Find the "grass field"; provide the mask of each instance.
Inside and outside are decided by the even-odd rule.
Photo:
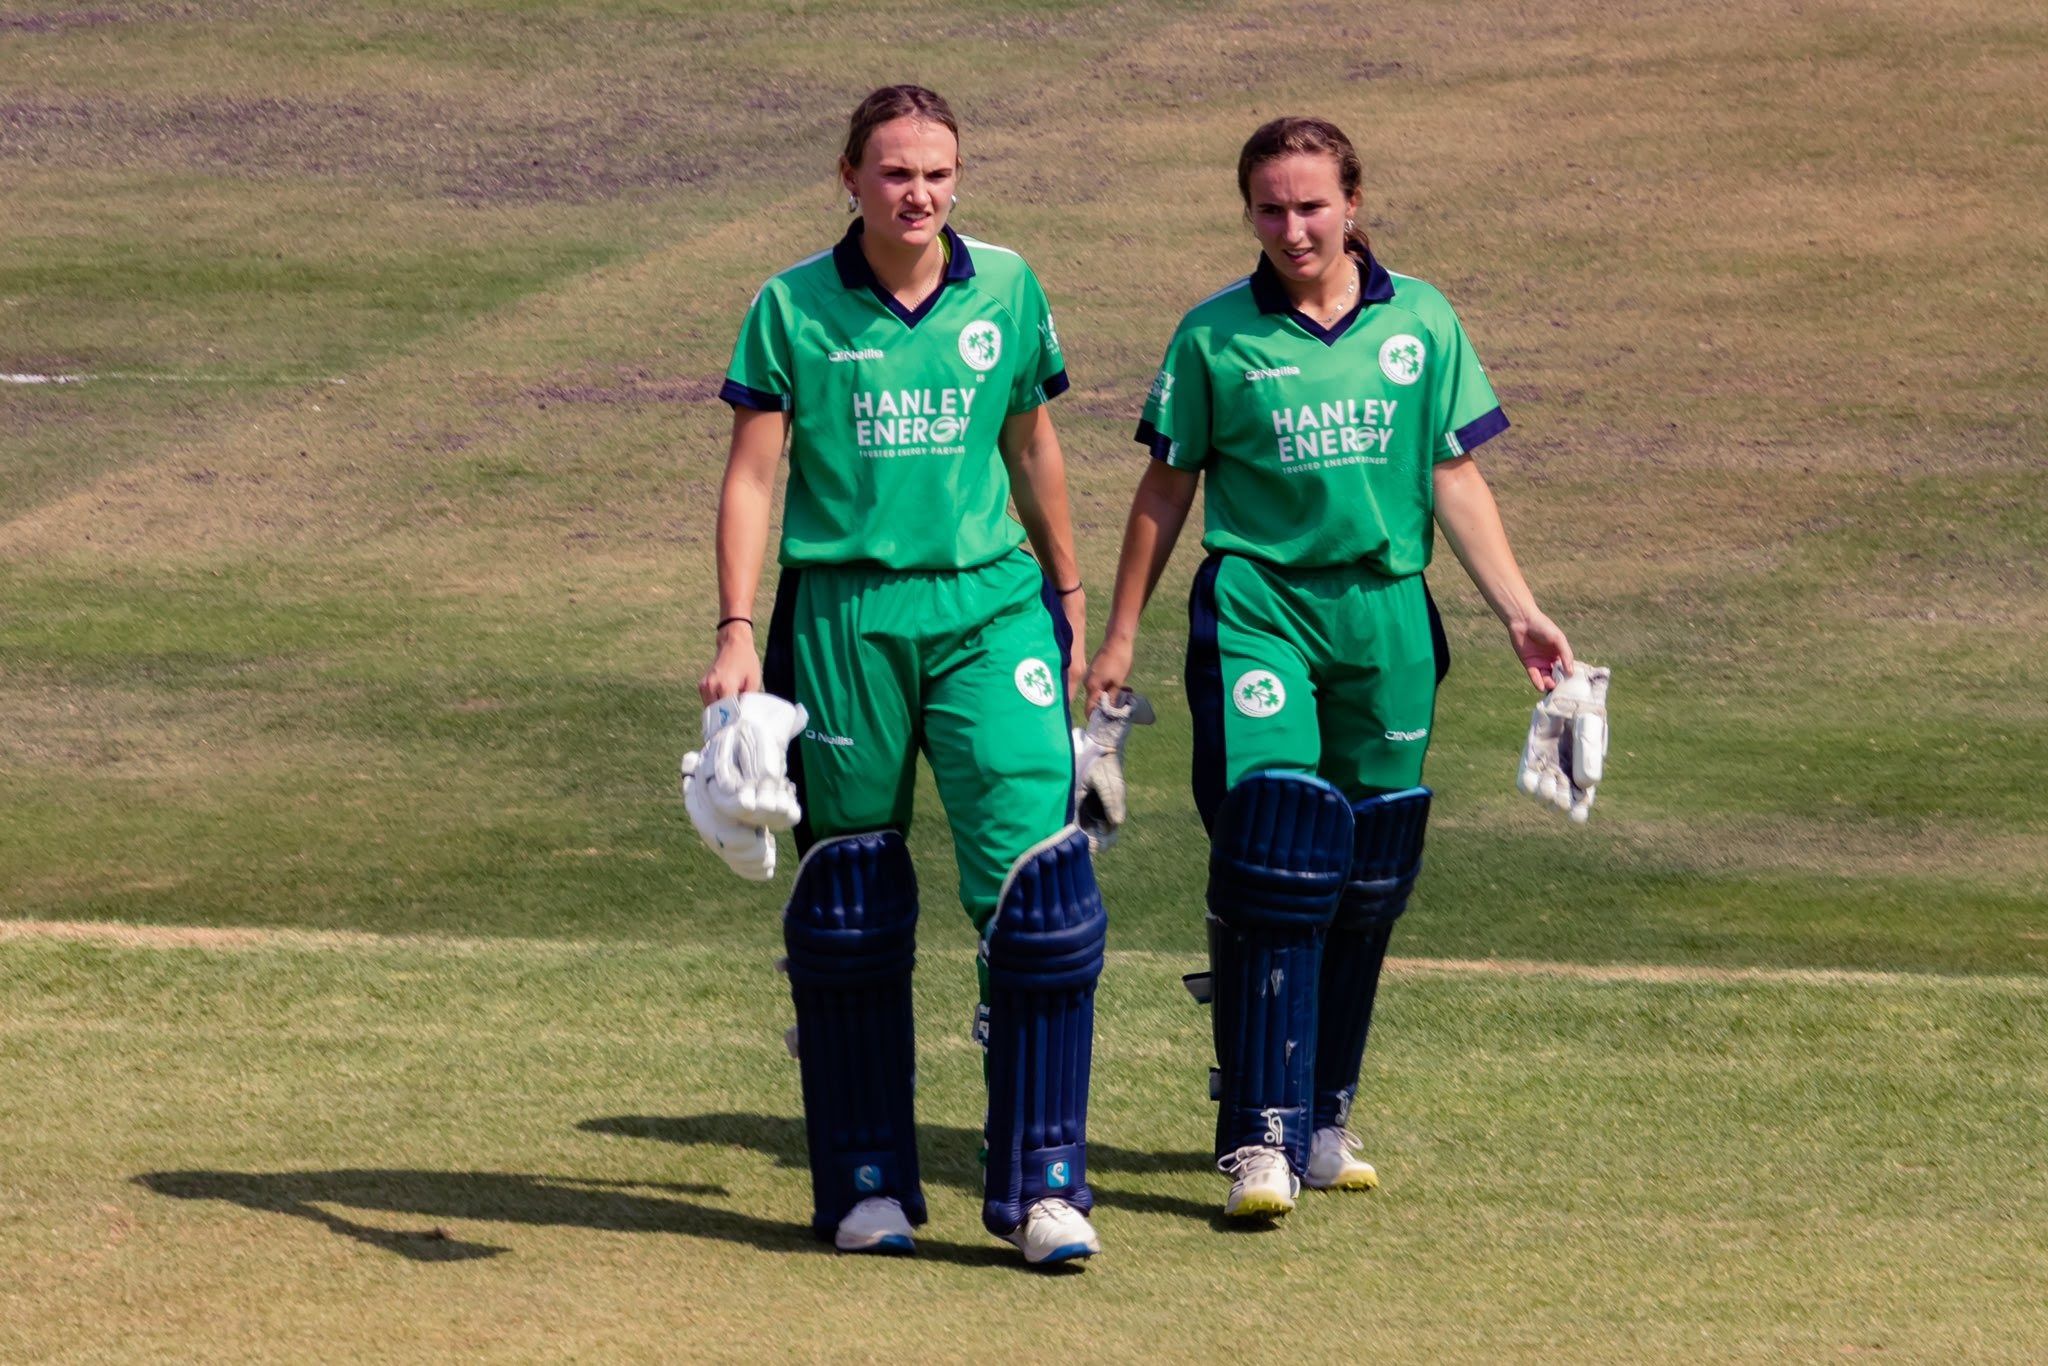
[[[1332,1356],[2048,1356],[2048,877],[2044,392],[2048,155],[2037,112],[2048,21],[2021,3],[1439,4],[1372,12],[1263,3],[738,4],[126,4],[0,8],[0,373],[90,377],[0,391],[0,1357],[871,1356],[1267,1355],[1281,1287],[1309,1288],[1287,1350]],[[1457,651],[1429,761],[1438,814],[1360,1106],[1382,1192],[1313,1202],[1282,1232],[1251,1239],[1211,1228],[1204,1029],[1174,979],[1199,953],[1200,862],[1177,668],[1190,552],[1171,569],[1139,651],[1163,720],[1134,747],[1138,822],[1101,868],[1113,918],[1094,1127],[1108,1253],[1077,1277],[1024,1276],[975,1218],[968,942],[928,787],[915,834],[927,911],[919,994],[934,1224],[916,1262],[878,1266],[820,1255],[799,1228],[807,1195],[770,894],[739,884],[697,846],[671,786],[713,620],[708,529],[727,417],[713,398],[739,312],[765,273],[829,243],[845,220],[829,170],[845,112],[871,84],[913,77],[949,94],[967,131],[962,228],[1025,251],[1049,288],[1077,387],[1059,403],[1088,580],[1106,586],[1139,453],[1128,432],[1172,320],[1251,262],[1230,179],[1236,144],[1273,112],[1325,112],[1361,145],[1375,248],[1455,302],[1517,425],[1481,452],[1537,591],[1585,655],[1616,667],[1616,753],[1591,826],[1570,830],[1507,791],[1527,703],[1493,623],[1448,560],[1432,574]]]

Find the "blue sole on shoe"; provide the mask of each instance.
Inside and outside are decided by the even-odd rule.
[[[914,1243],[908,1235],[888,1235],[865,1247],[837,1249],[841,1252],[853,1255],[865,1254],[872,1255],[911,1255],[914,1251]]]

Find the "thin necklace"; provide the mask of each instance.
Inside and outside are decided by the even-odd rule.
[[[933,271],[928,285],[914,276],[905,291],[899,292],[889,288],[881,282],[879,272],[875,272],[876,284],[885,290],[901,305],[907,296],[922,302],[936,292],[943,282],[949,268],[952,254],[951,243],[942,236],[940,240],[941,250],[938,255],[937,268]],[[871,258],[869,267],[873,272],[873,263]],[[911,308],[916,305],[904,305]]]
[[[1346,255],[1346,262],[1352,266],[1351,279],[1341,299],[1335,305],[1330,305],[1326,311],[1332,320],[1342,314],[1357,291],[1359,282],[1359,271],[1356,263]],[[1303,310],[1320,321],[1324,310],[1305,309]]]
[[[912,280],[911,295],[919,304],[936,292],[944,278],[950,261],[950,244],[941,238],[941,249],[937,266],[928,284],[918,280]]]

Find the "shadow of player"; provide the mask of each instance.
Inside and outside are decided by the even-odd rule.
[[[728,1195],[724,1186],[687,1182],[624,1182],[527,1173],[352,1168],[293,1172],[173,1171],[138,1174],[134,1183],[161,1195],[184,1200],[217,1200],[255,1211],[292,1217],[414,1262],[457,1262],[501,1256],[510,1248],[456,1237],[438,1224],[412,1229],[382,1228],[336,1209],[446,1220],[669,1234],[746,1244],[763,1250],[791,1253],[829,1253],[805,1223],[766,1219],[683,1197]],[[579,1130],[676,1144],[741,1146],[771,1157],[782,1167],[807,1172],[803,1122],[794,1118],[740,1113],[716,1113],[685,1117],[620,1116],[583,1121]],[[940,1160],[925,1165],[926,1181],[979,1198],[981,1181],[976,1130],[926,1125],[919,1136]],[[1090,1142],[1090,1173],[1140,1173],[1201,1170],[1209,1159],[1198,1153],[1151,1154]],[[1015,1251],[992,1244],[968,1246],[919,1235],[918,1258],[974,1266],[1015,1265]],[[1108,1206],[1205,1219],[1213,1212],[1207,1204],[1116,1188],[1113,1180],[1097,1194]]]
[[[577,1126],[584,1131],[657,1141],[681,1146],[708,1145],[744,1147],[775,1159],[780,1167],[808,1173],[805,1127],[801,1118],[734,1112],[718,1112],[685,1117],[617,1116],[586,1120]],[[1213,1204],[1122,1187],[1114,1178],[1119,1175],[1202,1172],[1214,1168],[1209,1154],[1186,1152],[1150,1153],[1103,1143],[1090,1138],[1087,1153],[1088,1181],[1102,1207],[1208,1220]],[[978,1130],[920,1123],[919,1127],[920,1171],[927,1185],[959,1190],[978,1198],[982,1191],[982,1170],[978,1157],[982,1136]]]
[[[186,1200],[218,1200],[261,1212],[289,1216],[418,1263],[455,1262],[495,1257],[512,1249],[458,1238],[438,1226],[409,1230],[381,1228],[335,1212],[329,1206],[429,1218],[669,1234],[720,1240],[786,1253],[829,1253],[805,1225],[762,1218],[677,1197],[683,1195],[725,1195],[723,1187],[690,1183],[616,1182],[533,1174],[389,1169],[343,1169],[294,1172],[179,1171],[142,1173],[133,1181],[159,1194]],[[973,1266],[1012,1264],[1016,1255],[1007,1248],[967,1246],[919,1238],[918,1256]]]

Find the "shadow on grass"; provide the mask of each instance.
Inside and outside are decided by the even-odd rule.
[[[216,1199],[256,1210],[300,1218],[369,1245],[421,1262],[463,1261],[496,1256],[510,1249],[458,1239],[438,1226],[420,1230],[390,1230],[367,1225],[323,1208],[330,1205],[440,1218],[589,1228],[607,1231],[676,1232],[768,1245],[778,1239],[796,1247],[798,1230],[686,1201],[643,1194],[650,1189],[697,1195],[724,1195],[723,1187],[697,1184],[622,1183],[530,1174],[383,1169],[344,1169],[277,1173],[205,1171],[155,1172],[135,1176],[135,1183],[163,1195],[190,1200]]]
[[[814,1238],[808,1225],[766,1219],[680,1197],[729,1195],[719,1184],[665,1181],[621,1182],[537,1174],[353,1168],[294,1172],[177,1171],[141,1173],[134,1183],[161,1195],[184,1200],[217,1200],[255,1211],[292,1217],[415,1262],[438,1263],[485,1259],[512,1251],[507,1247],[462,1239],[436,1223],[419,1229],[382,1228],[336,1212],[334,1207],[437,1219],[673,1234],[739,1243],[778,1253],[825,1253],[830,1247]],[[784,1167],[807,1172],[804,1129],[800,1119],[754,1114],[718,1113],[678,1118],[624,1116],[586,1120],[581,1131],[688,1145],[742,1146],[771,1157]],[[927,1182],[980,1197],[979,1132],[927,1124],[920,1135],[939,1160],[924,1164]],[[1208,1165],[1205,1154],[1147,1153],[1090,1142],[1090,1171],[1107,1174],[1197,1171]],[[1102,1204],[1205,1220],[1213,1213],[1209,1204],[1118,1188],[1095,1183]],[[1013,1266],[1017,1255],[1007,1247],[950,1243],[919,1236],[917,1258],[973,1266]]]
[[[744,1147],[773,1158],[783,1167],[808,1173],[805,1128],[801,1118],[744,1113],[722,1112],[683,1117],[619,1116],[586,1120],[577,1126],[583,1131],[658,1141],[683,1146],[708,1145]],[[1207,1220],[1214,1211],[1212,1204],[1121,1187],[1115,1176],[1201,1172],[1213,1169],[1213,1156],[1192,1152],[1147,1152],[1106,1144],[1090,1138],[1087,1151],[1088,1180],[1103,1207]],[[978,1130],[920,1123],[920,1167],[926,1184],[960,1190],[979,1199],[983,1183],[979,1153],[982,1137]]]
[[[345,1169],[278,1173],[207,1171],[155,1172],[135,1176],[134,1182],[159,1194],[186,1200],[219,1200],[257,1211],[294,1217],[415,1262],[438,1263],[485,1259],[512,1251],[505,1246],[462,1240],[440,1226],[411,1230],[379,1228],[333,1212],[328,1206],[457,1220],[587,1228],[601,1231],[664,1233],[726,1241],[784,1253],[828,1253],[830,1247],[814,1238],[807,1224],[786,1223],[644,1191],[723,1196],[724,1187],[689,1183],[626,1183],[530,1174],[388,1169]],[[1011,1265],[1017,1258],[1011,1249],[953,1244],[920,1237],[917,1257],[972,1266]]]

